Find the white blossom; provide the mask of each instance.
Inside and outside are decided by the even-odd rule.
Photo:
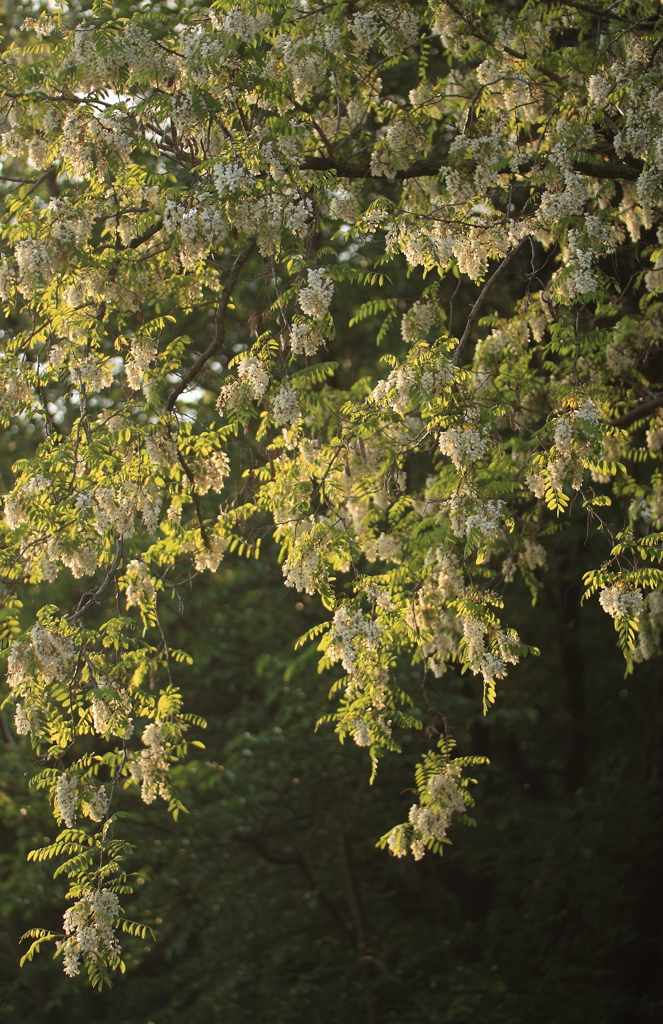
[[[45,682],[49,683],[64,680],[69,672],[76,653],[73,643],[69,638],[51,632],[37,622],[31,630],[31,639],[36,659]]]
[[[626,617],[637,619],[642,614],[643,606],[643,596],[640,590],[627,590],[617,586],[612,586],[603,589],[599,596],[599,602],[604,611],[613,618]]]
[[[435,310],[432,304],[428,302],[420,301],[415,303],[408,313],[402,318],[401,325],[401,332],[403,339],[407,342],[413,342],[418,340],[427,334],[434,322],[435,318]]]
[[[324,338],[320,332],[316,327],[309,324],[301,323],[294,323],[291,329],[289,337],[290,344],[293,355],[299,355],[314,356],[324,343]]]
[[[135,606],[143,609],[153,604],[156,597],[156,588],[146,566],[141,562],[134,559],[129,562],[125,576],[126,584],[126,601],[127,607]]]
[[[471,463],[478,461],[487,451],[489,442],[488,438],[477,430],[470,428],[451,428],[440,434],[438,442],[440,451],[451,458],[455,468],[459,470]]]
[[[245,357],[238,363],[238,373],[240,378],[247,385],[250,396],[253,400],[259,400],[263,395],[268,385],[269,381],[268,375],[258,360],[252,357]]]
[[[272,415],[275,421],[279,425],[294,423],[300,418],[300,408],[299,399],[296,391],[289,384],[284,383],[280,388],[274,400],[272,407]]]
[[[109,805],[109,799],[106,793],[105,787],[101,785],[89,802],[89,808],[88,813],[91,820],[97,822],[105,821]]]
[[[76,816],[77,800],[77,792],[78,786],[76,777],[65,774],[61,774],[57,779],[55,800],[56,808],[59,814],[68,828],[72,828],[74,824]]]
[[[141,799],[147,804],[153,803],[157,796],[167,797],[168,793],[168,787],[166,775],[168,770],[168,764],[165,757],[166,743],[160,723],[154,722],[148,725],[143,732],[142,739],[145,747],[140,754],[129,761],[129,766],[133,780],[141,783]]]
[[[308,284],[300,289],[298,299],[303,312],[314,320],[320,320],[326,313],[332,300],[334,288],[333,283],[323,268],[309,268],[308,273]]]
[[[223,490],[224,482],[230,472],[230,466],[228,458],[225,452],[216,452],[195,471],[195,482],[198,493],[205,494],[210,490],[218,493]]]
[[[16,731],[18,735],[28,735],[31,731],[31,726],[29,718],[25,710],[21,704],[17,703],[15,708],[14,723]]]

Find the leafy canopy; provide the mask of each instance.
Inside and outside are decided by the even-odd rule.
[[[137,785],[146,804],[163,797],[175,815],[182,809],[169,773],[203,722],[184,709],[170,666],[189,657],[170,646],[159,616],[201,573],[218,570],[226,551],[257,558],[264,535],[276,539],[286,587],[321,598],[329,619],[302,639],[319,643],[321,669],[334,671],[332,721],[339,736],[368,749],[374,772],[383,753],[399,750],[399,730],[421,727],[399,666],[412,659],[421,666],[421,691],[455,667],[480,681],[485,710],[511,665],[533,651],[508,623],[509,585],[520,572],[536,600],[549,537],[576,516],[605,538],[605,561],[585,576],[586,590],[613,619],[628,667],[655,654],[663,620],[660,336],[661,330],[663,114],[658,6],[650,2],[591,5],[534,2],[512,7],[482,3],[219,3],[209,5],[146,3],[137,12],[101,2],[84,11],[73,3],[8,26],[2,58],[2,206],[0,415],[6,428],[35,439],[5,498],[0,551],[8,693],[18,735],[29,736],[41,765],[34,783],[48,790],[64,832],[36,858],[64,855],[72,900],[61,936],[36,930],[34,946],[54,938],[70,975],[85,961],[94,985],[123,963],[115,928],[140,929],[123,918],[118,898],[129,889],[115,822],[124,790]],[[416,771],[418,803],[380,842],[396,856],[442,851],[453,816],[465,821],[472,802],[463,770],[482,758],[455,758],[447,735]],[[70,605],[62,602],[63,571],[83,582]],[[33,592],[42,604],[33,622],[22,615],[20,599]],[[500,311],[488,316],[491,290],[500,281]]]

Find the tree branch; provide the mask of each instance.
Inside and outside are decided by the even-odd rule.
[[[307,157],[300,166],[302,170],[325,171],[335,171],[339,177],[353,179],[377,178],[371,172],[369,162],[361,163],[325,157]],[[593,163],[588,160],[574,160],[573,169],[579,173],[601,179],[635,181],[641,173],[640,169],[621,162],[605,160]],[[417,161],[405,169],[395,171],[395,180],[405,180],[418,177],[435,177],[450,164],[442,160]]]
[[[215,321],[215,332],[214,339],[205,351],[195,360],[194,364],[171,393],[166,404],[166,411],[172,412],[178,398],[190,383],[197,375],[205,364],[218,350],[225,342],[225,315],[231,293],[244,266],[255,248],[256,238],[250,238],[240,251],[229,273],[217,310]]]
[[[72,621],[78,621],[93,604],[99,604],[110,584],[115,579],[115,575],[121,559],[123,550],[123,546],[122,539],[118,538],[116,542],[116,550],[113,562],[109,569],[105,578],[99,587],[95,590],[85,592],[81,597],[75,612],[67,617]]]
[[[489,292],[495,283],[508,267],[515,257],[524,247],[530,241],[529,236],[525,236],[518,245],[507,254],[494,272],[484,285],[470,312],[465,328],[454,353],[453,360],[453,366],[461,366],[465,349],[470,339],[472,330],[481,310],[483,304]]]
[[[272,853],[258,837],[253,835],[248,836],[234,835],[235,841],[252,846],[264,859],[271,863],[285,866],[293,865],[299,868],[313,891],[317,894],[321,902],[325,907],[348,943],[355,946],[354,938],[337,907],[318,885],[306,860],[301,854],[283,855]]]
[[[663,405],[663,392],[655,394],[654,398],[633,409],[619,417],[605,421],[609,426],[618,427],[624,427],[644,417]]]
[[[163,220],[159,219],[156,223],[146,230],[142,235],[132,239],[126,247],[130,249],[135,249],[146,242],[161,230],[163,226]]]

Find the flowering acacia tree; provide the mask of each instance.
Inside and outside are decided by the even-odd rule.
[[[0,553],[9,692],[17,733],[30,736],[63,833],[36,857],[70,855],[62,868],[73,880],[63,936],[36,931],[34,946],[55,938],[69,975],[84,961],[95,984],[121,963],[116,927],[139,928],[121,917],[123,842],[112,834],[120,792],[136,784],[147,804],[162,796],[177,814],[168,766],[186,753],[190,725],[168,667],[188,655],[170,649],[158,613],[199,573],[216,570],[227,551],[256,556],[266,532],[277,540],[286,586],[321,598],[330,620],[301,639],[320,643],[322,669],[341,664],[330,721],[377,760],[398,747],[398,729],[421,727],[398,669],[406,657],[421,664],[423,692],[453,666],[480,679],[486,708],[509,667],[531,650],[501,616],[517,573],[536,595],[546,563],[545,539],[574,515],[605,536],[605,560],[584,581],[614,621],[627,664],[656,654],[662,621],[663,385],[659,382],[663,276],[663,126],[661,29],[654,3],[499,5],[461,0],[412,3],[218,3],[209,6],[154,2],[128,14],[100,3],[9,23],[2,62],[2,250],[0,284],[5,323],[0,380],[0,414],[7,428],[39,435],[33,457],[14,464],[15,486],[5,496]],[[455,758],[447,735],[417,769],[418,804],[381,842],[397,856],[441,850],[453,815],[467,821],[469,758]],[[51,590],[63,569],[84,582],[72,607],[45,604],[32,622],[21,621],[19,597]],[[345,335],[359,323],[380,348],[356,373],[333,358]],[[485,316],[487,297],[500,279],[505,316]]]

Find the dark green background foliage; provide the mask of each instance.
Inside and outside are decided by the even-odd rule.
[[[478,770],[477,830],[455,826],[445,858],[400,862],[375,849],[374,842],[409,805],[412,766],[428,742],[419,734],[408,739],[405,758],[384,761],[375,786],[369,788],[366,755],[353,746],[340,747],[328,726],[314,734],[314,720],[325,709],[327,682],[317,675],[313,650],[294,655],[293,642],[319,616],[317,606],[285,593],[274,562],[232,562],[185,597],[184,610],[167,624],[175,645],[189,648],[196,663],[178,669],[191,707],[210,721],[200,759],[176,770],[178,788],[190,812],[174,824],[159,803],[146,810],[136,799],[125,828],[147,853],[131,865],[139,880],[126,914],[154,925],[157,941],[124,940],[129,969],[109,993],[94,994],[82,979],[68,980],[46,955],[19,971],[17,938],[36,920],[57,928],[65,903],[54,898],[49,865],[26,865],[25,852],[53,834],[53,821],[41,798],[26,788],[32,760],[6,741],[2,758],[2,978],[0,1020],[47,1024],[144,1024],[249,1024],[353,1024],[357,1022],[610,1022],[622,1024],[659,1020],[663,1005],[661,986],[660,800],[662,691],[659,665],[651,662],[624,681],[608,617],[586,607],[578,617],[578,581],[586,558],[581,524],[560,533],[548,584],[534,610],[523,592],[519,625],[546,654],[517,667],[486,720],[480,714],[474,681],[445,679],[444,691],[422,693],[422,701],[440,707],[437,728],[447,719],[464,751],[491,755],[491,766]]]

